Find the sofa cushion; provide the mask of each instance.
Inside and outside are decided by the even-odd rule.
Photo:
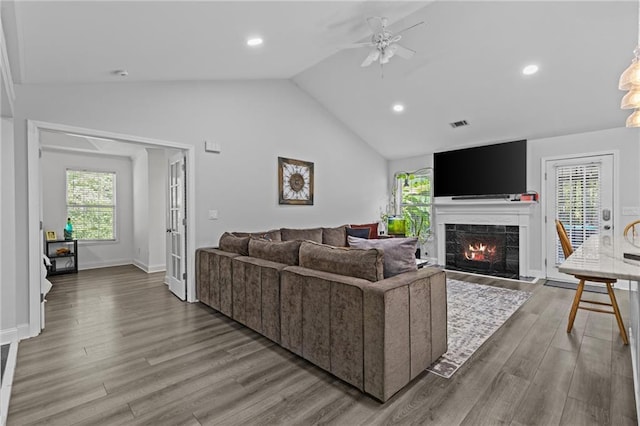
[[[370,230],[367,228],[350,228],[350,227],[346,229],[346,232],[349,237],[350,236],[360,238],[368,239]]]
[[[249,256],[289,265],[298,265],[299,251],[301,241],[269,241],[255,238],[251,238],[248,245]]]
[[[377,239],[378,237],[378,224],[377,222],[375,223],[364,224],[358,225],[350,225],[351,228],[367,228],[369,231],[369,239]]]
[[[347,238],[346,225],[334,228],[322,228],[322,243],[325,244],[338,247],[347,247]]]
[[[244,237],[251,237],[271,241],[282,241],[282,240],[279,228],[274,230],[248,233],[249,232],[235,232],[231,233],[235,236]]]
[[[336,247],[304,241],[300,245],[300,266],[311,269],[364,279],[373,282],[383,279],[383,254],[382,250],[374,249],[356,249]]]
[[[227,232],[226,232],[220,237],[219,244],[219,248],[224,251],[232,253],[235,253],[246,256],[249,254],[248,247],[249,241],[249,237],[241,237],[233,235]]]
[[[371,240],[353,237],[349,236],[348,239],[350,247],[361,248],[361,249],[372,248],[382,249],[384,253],[384,277],[387,278],[406,272],[418,270],[415,260],[415,255],[417,243],[417,238],[394,238]]]
[[[322,228],[295,229],[281,228],[280,230],[283,241],[302,240],[306,240],[313,241],[319,243],[323,243],[323,232]]]

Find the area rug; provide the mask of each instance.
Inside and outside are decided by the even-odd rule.
[[[498,330],[515,311],[527,301],[532,293],[526,291],[514,290],[466,282],[453,279],[447,279],[448,337],[448,351],[426,370],[443,377],[450,378],[493,333]]]

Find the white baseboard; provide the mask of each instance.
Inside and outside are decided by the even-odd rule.
[[[13,341],[10,345],[10,347],[6,367],[0,390],[0,424],[4,426],[6,423],[10,399],[13,379],[14,375],[17,358],[18,341]]]
[[[0,344],[2,345],[18,341],[18,331],[17,327],[12,327],[14,328],[11,328],[0,330]]]
[[[100,268],[118,266],[131,265],[133,262],[133,260],[129,258],[130,259],[115,259],[103,261],[91,262],[84,262],[79,265],[78,269],[81,270],[95,269]]]
[[[538,270],[530,269],[528,273],[529,274],[528,276],[542,279],[546,277],[546,275],[542,270]]]
[[[151,265],[147,265],[141,262],[136,259],[133,260],[133,265],[137,267],[147,273],[151,273],[160,272],[166,271],[166,265],[164,264]]]

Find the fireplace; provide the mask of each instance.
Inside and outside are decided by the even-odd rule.
[[[458,224],[445,224],[446,267],[449,269],[510,278],[519,278],[519,226],[495,225]]]

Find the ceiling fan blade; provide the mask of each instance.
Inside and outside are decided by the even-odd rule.
[[[420,22],[408,27],[393,33],[397,35],[402,33],[408,30],[425,23],[426,22],[422,21]]]
[[[340,46],[341,49],[355,48],[368,47],[374,46],[375,45],[371,42],[363,42],[361,43],[356,43]]]
[[[380,33],[384,30],[386,18],[379,17],[377,16],[373,16],[375,17],[371,17],[367,18],[367,22],[369,26],[373,33],[374,34]]]
[[[416,52],[415,50],[409,49],[398,44],[393,45],[389,47],[394,47],[394,53],[399,56],[405,59],[411,59]]]
[[[362,62],[361,67],[366,67],[370,65],[377,60],[380,56],[380,51],[377,49],[373,49],[369,54],[366,59]]]

